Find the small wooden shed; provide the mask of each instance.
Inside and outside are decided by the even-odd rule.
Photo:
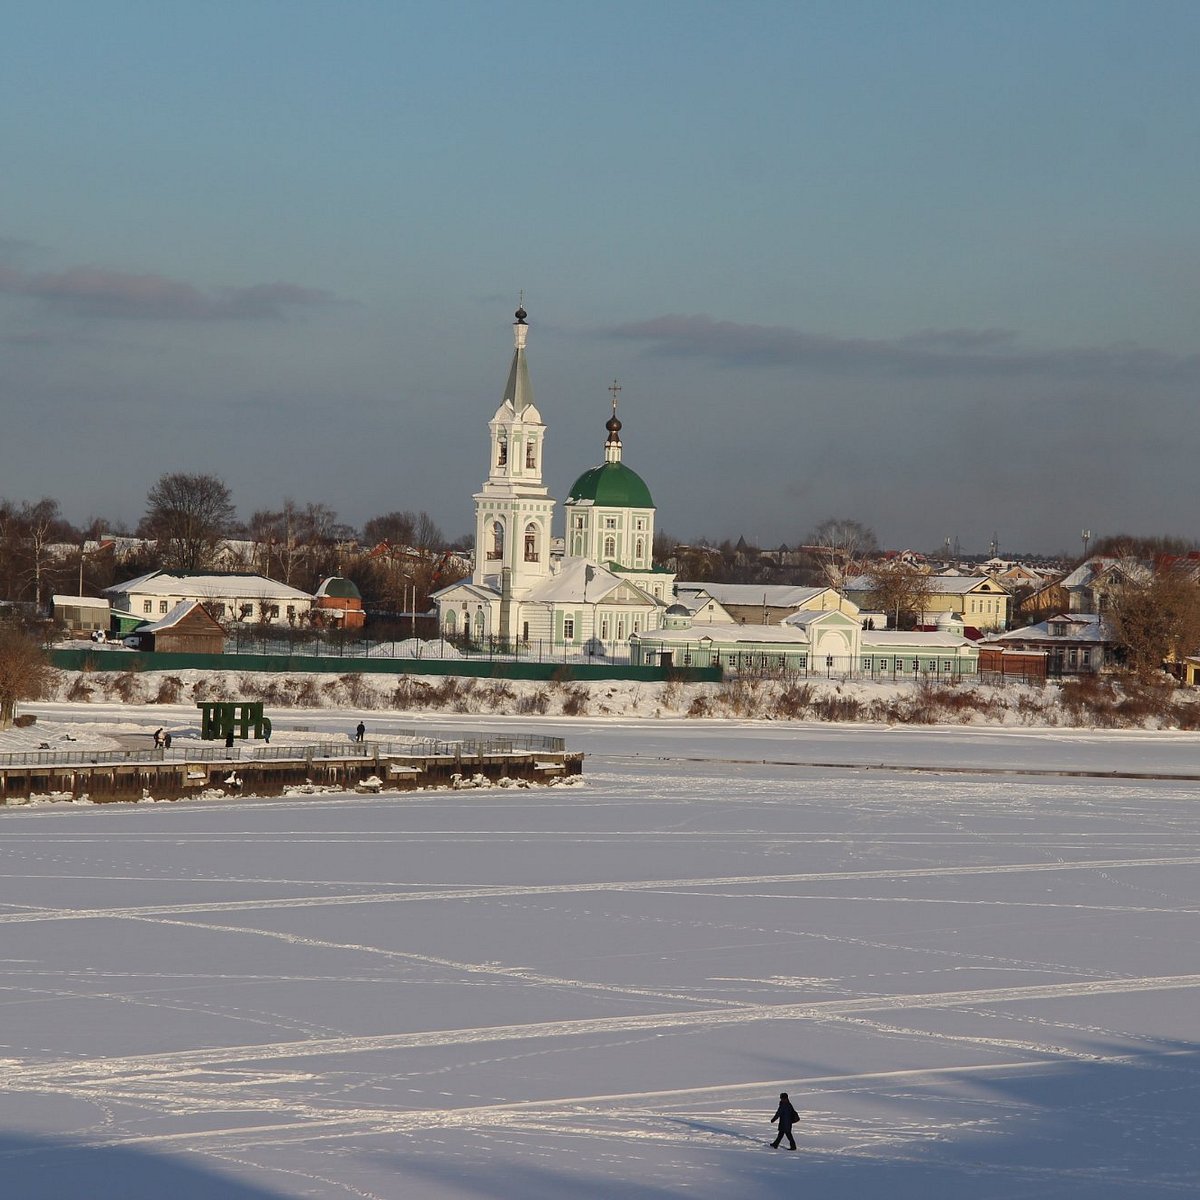
[[[159,621],[139,627],[136,632],[142,643],[142,648],[160,652],[205,653],[218,654],[224,651],[225,631],[197,600],[185,600]]]

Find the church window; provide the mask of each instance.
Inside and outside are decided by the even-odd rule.
[[[533,470],[536,466],[536,443],[531,439],[526,445],[525,465],[526,469]]]
[[[484,616],[482,608],[475,613],[475,634],[477,639],[482,639],[484,632]]]
[[[578,529],[584,529],[584,519],[582,515],[577,515],[575,518],[575,527]]]
[[[508,458],[508,447],[507,440],[503,435],[498,439],[497,462],[497,466],[503,467],[507,464]]]
[[[617,525],[616,517],[612,516],[605,517],[605,529],[616,529]]]
[[[609,622],[606,616],[601,623],[601,639],[607,641],[609,637]]]
[[[524,561],[529,562],[539,562],[538,538],[538,526],[534,523],[530,523],[526,526],[524,538]]]
[[[644,545],[643,539],[638,538],[636,542],[636,558],[640,560],[643,557]]]
[[[575,633],[575,623],[573,617],[565,617],[563,623],[563,635],[564,641],[573,641]]]
[[[616,550],[616,545],[615,538],[611,536],[607,536],[604,540],[604,557],[610,560],[615,558]]]
[[[639,530],[645,530],[645,518],[638,518],[636,522],[636,528]]]
[[[446,615],[445,624],[445,630],[447,635],[451,637],[455,637],[457,625],[456,614],[453,610],[449,610]]]
[[[488,560],[502,560],[504,553],[504,531],[503,522],[495,521],[492,525],[492,542],[487,554]]]

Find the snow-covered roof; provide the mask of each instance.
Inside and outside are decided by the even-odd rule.
[[[311,601],[311,594],[261,575],[230,573],[202,573],[155,571],[105,589],[107,594],[136,595],[176,595],[186,598],[202,598],[206,600],[246,599],[299,600]]]
[[[630,581],[587,559],[580,557],[567,557],[562,560],[556,573],[535,584],[522,600],[537,603],[580,603],[593,604],[608,600],[612,592],[624,586],[633,589],[637,597],[651,607],[664,604]]]
[[[1052,616],[1046,620],[1026,627],[992,635],[982,640],[988,643],[1029,641],[1076,642],[1094,643],[1113,639],[1113,633],[1109,624],[1101,615],[1071,613]],[[1052,627],[1062,628],[1063,632],[1050,632]]]
[[[109,609],[111,603],[108,599],[86,596],[60,595],[52,595],[52,603],[55,607],[64,606],[87,608]]]
[[[452,593],[460,593],[466,598],[486,603],[490,603],[500,597],[499,591],[485,585],[474,584],[469,577],[458,580],[439,589],[431,594],[432,599],[441,599]]]
[[[865,630],[862,639],[864,647],[887,648],[949,647],[956,648],[975,645],[971,641],[959,635],[942,632],[914,631],[883,631]]]
[[[971,592],[983,585],[994,585],[1004,591],[1003,586],[991,577],[977,575],[961,576],[939,575],[926,576],[928,589],[931,594],[950,594],[959,595]],[[875,580],[870,575],[860,575],[847,578],[844,584],[844,590],[848,592],[872,592],[875,587]]]
[[[845,614],[841,614],[836,610],[804,610],[791,614],[783,620],[782,624],[796,628],[805,628],[809,625],[830,618],[833,613],[857,624],[857,618],[846,618]]]
[[[137,631],[138,634],[147,633],[157,633],[170,629],[177,625],[195,609],[199,608],[204,612],[199,600],[184,600],[177,604],[171,611],[156,622],[140,626]]]
[[[1097,556],[1087,560],[1059,581],[1065,589],[1072,589],[1086,586],[1098,576],[1114,570],[1132,580],[1139,581],[1148,578],[1151,572],[1142,562],[1132,557],[1121,558],[1105,556]]]
[[[674,586],[685,604],[684,593],[694,594],[702,591],[721,604],[756,605],[778,608],[797,608],[813,600],[831,589],[824,587],[696,582],[677,582]]]
[[[807,647],[809,643],[808,635],[803,629],[782,625],[759,625],[719,623],[698,623],[684,629],[659,629],[632,635],[631,639],[646,642],[697,643],[706,639],[722,645],[737,644],[761,644],[768,643]]]

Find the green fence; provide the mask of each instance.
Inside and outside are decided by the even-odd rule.
[[[540,681],[593,680],[720,682],[723,676],[721,667],[680,667],[640,666],[594,663],[566,663],[459,659],[334,658],[307,655],[205,654],[79,649],[50,649],[51,664],[60,669],[82,671],[204,671],[296,673],[422,675],[497,678]]]

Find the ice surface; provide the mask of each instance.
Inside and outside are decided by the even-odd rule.
[[[691,722],[489,720],[371,713],[373,725],[560,732],[588,755],[582,787],[101,806],[47,806],[0,811],[0,966],[3,1006],[0,1162],[5,1194],[27,1200],[229,1197],[518,1198],[813,1197],[1101,1200],[1196,1195],[1200,1118],[1196,1004],[1200,983],[1200,740],[1191,735],[917,729]],[[53,705],[38,716],[41,736],[113,723],[115,713]],[[766,1148],[779,1090],[799,1108],[798,1154]],[[158,728],[166,709],[119,709],[122,729]],[[344,727],[345,714],[302,714],[315,733]]]

